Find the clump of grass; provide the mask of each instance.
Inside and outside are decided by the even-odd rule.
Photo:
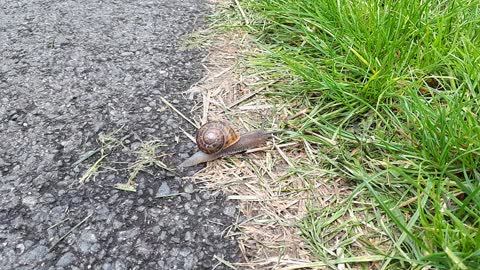
[[[150,172],[150,169],[156,167],[172,172],[175,170],[169,167],[160,159],[167,155],[163,154],[158,154],[158,148],[165,146],[154,140],[144,142],[140,145],[139,150],[136,151],[137,157],[136,161],[128,168],[130,172],[128,179],[126,183],[121,183],[114,185],[115,188],[126,191],[136,192],[135,184],[135,179],[140,172]]]
[[[317,151],[310,154],[313,163],[326,166],[358,184],[356,191],[336,209],[319,209],[312,204],[310,214],[302,223],[302,231],[313,252],[327,265],[333,268],[338,267],[335,253],[329,247],[341,248],[344,257],[358,258],[361,253],[380,254],[385,259],[378,263],[378,256],[371,255],[377,269],[388,269],[433,267],[439,269],[480,269],[480,106],[480,2],[472,0],[366,0],[360,1],[338,0],[269,0],[259,1],[243,0],[241,20],[250,24],[245,29],[258,37],[259,46],[263,49],[250,63],[258,72],[282,82],[275,93],[299,111],[308,107],[308,114],[289,122],[297,131],[296,138],[303,139]],[[342,231],[346,236],[340,244],[331,245],[333,238],[321,234]],[[342,219],[362,214],[364,221],[350,220],[349,227],[341,226]],[[366,227],[378,232],[377,239],[364,239]],[[343,266],[370,260],[361,256],[362,260],[341,260]],[[321,137],[339,142],[334,146],[325,147]],[[358,207],[359,203],[369,207]]]
[[[97,176],[105,158],[115,149],[120,146],[126,147],[122,144],[125,138],[118,139],[115,135],[123,128],[117,130],[107,134],[101,133],[99,134],[98,139],[99,147],[93,150],[91,150],[82,155],[72,166],[73,167],[77,166],[84,161],[100,152],[100,157],[98,157],[92,165],[88,166],[87,170],[83,173],[79,180],[80,184],[86,183],[93,179]]]
[[[91,165],[89,165],[79,180],[80,184],[84,184],[95,178],[99,174],[101,173],[100,169],[108,164],[107,157],[121,146],[128,153],[136,154],[136,161],[126,168],[121,169],[107,168],[116,171],[129,171],[129,175],[127,181],[124,183],[118,183],[113,186],[114,188],[126,191],[136,192],[136,185],[135,180],[140,172],[145,172],[150,173],[152,168],[158,168],[172,172],[176,171],[168,166],[161,159],[167,155],[163,153],[159,153],[159,148],[166,146],[161,144],[156,140],[142,141],[137,151],[131,151],[122,143],[131,135],[127,135],[122,138],[117,138],[117,134],[122,128],[109,133],[100,133],[98,139],[99,147],[93,150],[88,151],[79,158],[71,167],[75,167],[92,157],[96,157],[94,161]]]

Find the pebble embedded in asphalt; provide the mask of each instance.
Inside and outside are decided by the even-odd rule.
[[[169,187],[167,182],[162,182],[159,188],[156,196],[158,197],[162,197],[167,196],[171,194],[171,191]]]
[[[238,213],[236,206],[218,194],[204,190],[174,174],[158,168],[149,168],[147,172],[140,172],[135,179],[137,192],[120,191],[111,187],[115,184],[124,183],[128,177],[127,167],[136,161],[135,153],[145,141],[155,138],[162,146],[161,151],[170,155],[163,161],[172,168],[196,150],[179,128],[194,132],[190,125],[161,102],[161,97],[169,100],[178,110],[188,113],[197,100],[188,100],[181,94],[202,77],[201,59],[205,56],[200,50],[180,50],[179,38],[200,25],[209,9],[204,1],[194,0],[124,1],[57,1],[4,0],[1,4],[0,17],[0,206],[0,269],[211,269],[219,263],[214,256],[230,261],[239,261],[239,250],[235,240],[224,236],[225,229],[234,222]],[[116,138],[124,138],[124,145],[111,151],[99,173],[83,186],[78,184],[81,176],[99,157],[98,153],[75,167],[70,166],[83,155],[99,147],[99,134],[114,132]],[[178,144],[174,137],[179,137],[183,143]],[[184,173],[191,174],[193,169]]]

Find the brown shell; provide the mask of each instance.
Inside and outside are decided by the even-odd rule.
[[[240,137],[235,131],[228,123],[219,121],[213,121],[205,124],[198,129],[196,136],[196,140],[198,148],[203,152],[210,154],[215,153],[233,144],[238,141]]]

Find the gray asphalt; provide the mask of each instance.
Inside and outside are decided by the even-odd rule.
[[[122,191],[112,188],[115,183],[123,183],[128,175],[126,168],[138,159],[132,152],[144,141],[155,138],[164,146],[161,151],[172,155],[162,160],[173,168],[196,150],[181,131],[180,127],[192,133],[192,127],[160,101],[160,97],[166,98],[178,109],[188,113],[194,102],[179,94],[202,77],[201,59],[205,55],[200,51],[182,51],[179,46],[179,37],[200,26],[208,9],[203,0],[124,1],[0,0],[0,249],[0,269],[211,269],[219,263],[214,256],[230,261],[239,261],[239,251],[234,239],[225,237],[225,231],[235,221],[238,212],[236,207],[219,194],[202,190],[198,186],[181,179],[182,174],[168,172],[157,167],[140,173],[136,179],[137,193]],[[124,147],[116,147],[103,162],[99,175],[84,185],[79,185],[79,177],[100,157],[97,153],[76,167],[72,166],[82,155],[99,147],[99,133],[108,133],[119,129],[116,138],[123,138]],[[215,269],[226,269],[222,264]],[[184,173],[190,175],[194,169]]]

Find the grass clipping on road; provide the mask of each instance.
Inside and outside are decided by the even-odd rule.
[[[246,0],[233,2],[219,23],[233,32],[246,31],[254,38],[256,48],[249,53],[248,72],[265,83],[249,84],[251,88],[269,86],[262,93],[271,95],[271,102],[277,103],[270,109],[278,116],[293,116],[286,126],[292,133],[287,138],[299,144],[303,154],[297,158],[294,146],[290,147],[283,161],[269,160],[251,174],[241,171],[247,161],[225,167],[248,187],[251,181],[262,181],[267,174],[279,189],[269,190],[269,186],[263,186],[262,193],[281,194],[300,189],[307,200],[299,213],[282,212],[282,205],[269,213],[278,217],[278,225],[290,214],[304,218],[297,224],[311,255],[302,255],[308,262],[293,262],[284,269],[296,269],[302,267],[339,269],[356,268],[383,269],[480,269],[480,88],[480,2],[472,0],[446,1],[438,0],[366,0],[360,1],[338,0]],[[283,171],[277,175],[264,164],[282,165]],[[290,175],[303,180],[290,186]],[[323,196],[318,189],[323,186],[329,191]],[[335,193],[335,186],[340,183],[342,189]],[[281,232],[264,237],[280,237]]]

